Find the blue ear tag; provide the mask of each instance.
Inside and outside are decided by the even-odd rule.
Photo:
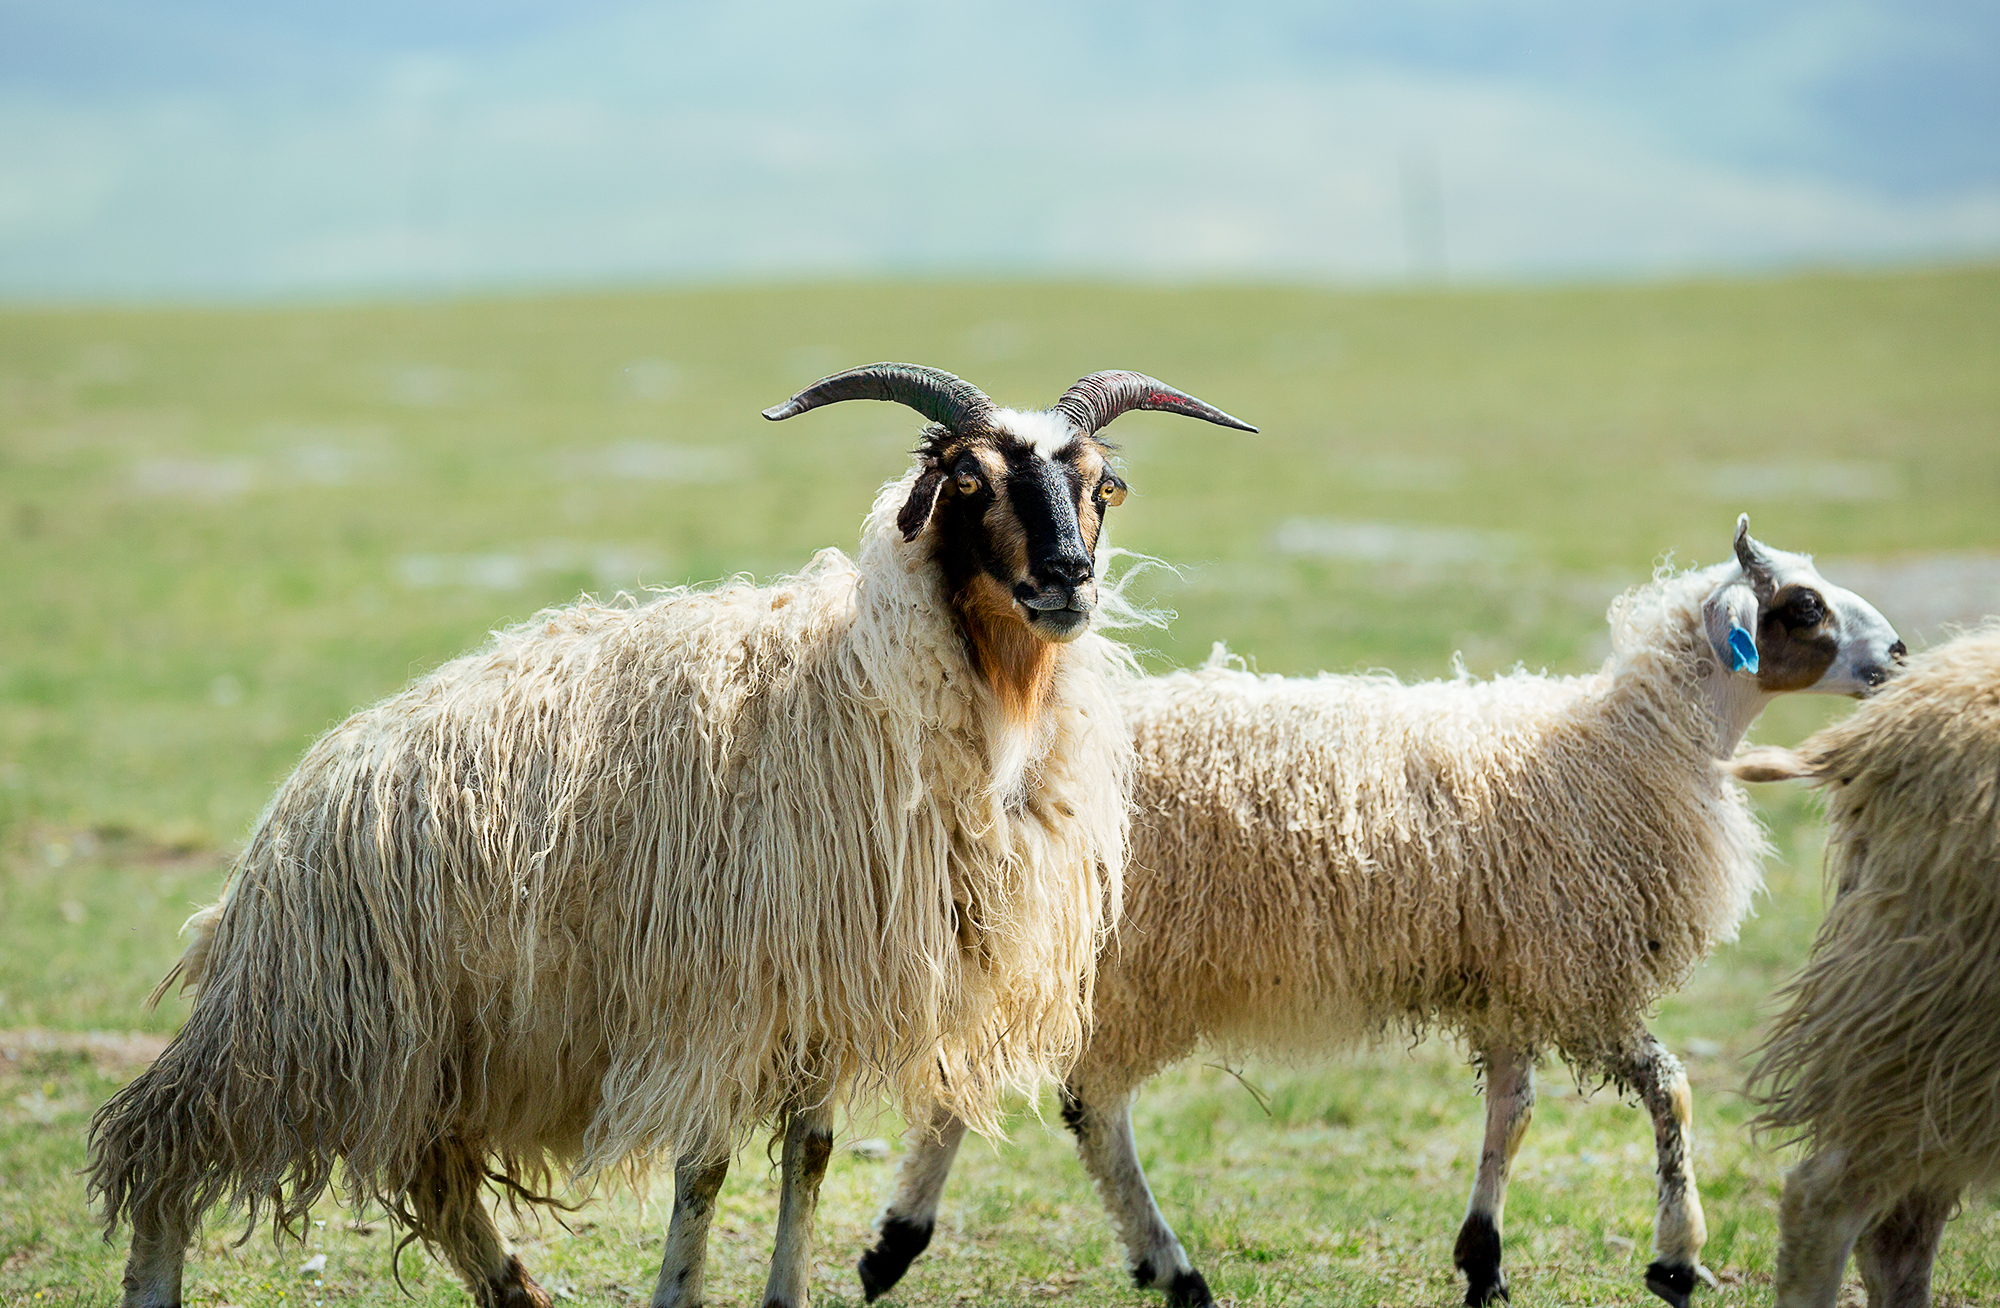
[[[1733,670],[1757,674],[1759,667],[1759,657],[1755,641],[1746,629],[1739,625],[1731,628],[1728,639],[1733,658]]]

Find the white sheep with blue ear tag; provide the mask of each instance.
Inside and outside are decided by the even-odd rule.
[[[1771,695],[1791,691],[1865,696],[1882,685],[1907,651],[1889,624],[1866,600],[1823,579],[1809,556],[1771,548],[1749,535],[1747,513],[1737,519],[1733,547],[1737,566],[1720,577],[1702,605],[1704,627],[1720,671],[1709,683],[1720,728],[1719,754],[1727,754]]]
[[[1611,605],[1612,654],[1595,674],[1561,677],[1529,673],[1406,684],[1385,675],[1286,678],[1255,675],[1221,655],[1202,668],[1123,684],[1119,701],[1137,753],[1131,848],[1119,945],[1100,959],[1088,1047],[1066,1077],[1062,1113],[1125,1246],[1134,1284],[1162,1291],[1170,1308],[1210,1308],[1217,1300],[1154,1201],[1138,1156],[1130,1102],[1148,1076],[1204,1046],[1226,1055],[1311,1056],[1388,1032],[1447,1031],[1463,1037],[1483,1075],[1487,1117],[1473,1185],[1452,1254],[1473,1308],[1508,1298],[1501,1237],[1509,1166],[1532,1117],[1536,1060],[1551,1055],[1632,1092],[1653,1120],[1655,1232],[1645,1285],[1673,1308],[1691,1308],[1707,1233],[1692,1164],[1692,1095],[1684,1067],[1645,1027],[1647,1015],[1742,918],[1760,881],[1765,839],[1744,795],[1721,771],[1759,711],[1783,691],[1864,693],[1886,680],[1904,652],[1891,627],[1864,600],[1823,580],[1807,557],[1761,546],[1737,520],[1734,558],[1705,568],[1658,575]],[[871,1301],[894,1287],[929,1241],[962,1125],[945,1110],[917,1128],[874,1242],[856,1269]]]

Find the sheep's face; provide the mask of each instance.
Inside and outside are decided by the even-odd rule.
[[[934,554],[955,604],[975,632],[1023,629],[1042,642],[1067,642],[1085,632],[1096,604],[1095,553],[1106,512],[1124,498],[1126,486],[1112,471],[1103,442],[1074,430],[1061,414],[997,410],[974,431],[947,432],[935,428],[921,455],[922,470],[898,521],[907,538],[914,539],[928,525],[933,528]]]
[[[1094,560],[1105,513],[1125,497],[1125,485],[1109,468],[1106,444],[1094,434],[1122,414],[1135,410],[1170,412],[1252,432],[1251,425],[1145,374],[1122,370],[1096,371],[1078,380],[1047,411],[1023,412],[1001,408],[975,386],[937,368],[886,362],[834,373],[763,413],[778,422],[823,404],[856,399],[894,401],[916,409],[932,422],[917,452],[920,469],[896,523],[906,544],[920,539],[937,566],[974,660],[1007,719],[1033,721],[1054,682],[1060,646],[1084,634],[1097,603]]]
[[[1748,537],[1746,515],[1739,518],[1735,544],[1740,575],[1722,584],[1709,598],[1705,612],[1709,634],[1718,656],[1734,675],[1752,678],[1760,690],[1770,693],[1801,691],[1866,697],[1885,683],[1903,661],[1907,649],[1893,628],[1872,605],[1854,593],[1824,581],[1808,557],[1770,548]]]

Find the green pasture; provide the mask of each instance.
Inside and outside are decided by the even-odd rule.
[[[186,1011],[142,1000],[175,955],[178,922],[215,893],[231,849],[305,744],[340,717],[538,608],[576,595],[792,569],[820,546],[850,547],[875,487],[899,473],[920,420],[898,407],[850,404],[773,426],[756,414],[827,371],[884,358],[943,366],[1016,406],[1044,406],[1082,372],[1124,366],[1152,373],[1262,426],[1254,436],[1162,415],[1132,414],[1113,427],[1135,493],[1115,515],[1114,541],[1177,566],[1138,578],[1133,592],[1178,614],[1167,628],[1132,633],[1158,668],[1201,660],[1218,639],[1265,670],[1388,668],[1409,676],[1596,664],[1608,598],[1658,565],[1721,560],[1739,509],[1768,543],[1818,554],[1831,577],[1914,578],[1907,593],[1869,593],[1916,644],[1935,635],[1933,576],[2000,603],[2000,269],[1603,288],[1384,292],[1015,284],[815,285],[339,306],[202,309],[0,309],[0,1305],[113,1303],[124,1251],[97,1242],[77,1177],[87,1116]],[[1450,1247],[1478,1151],[1480,1106],[1458,1050],[1437,1044],[1368,1050],[1307,1068],[1190,1066],[1160,1079],[1139,1103],[1139,1135],[1161,1203],[1218,1293],[1240,1304],[1456,1304]],[[1802,957],[1819,914],[1818,827],[1809,805],[1775,788],[1759,793],[1780,852],[1757,917],[1661,1010],[1657,1029],[1690,1063],[1717,1304],[1767,1302],[1780,1157],[1751,1145],[1738,1085],[1768,995]],[[902,1304],[1143,1304],[1065,1140],[1025,1109],[1005,1145],[967,1144],[936,1243],[894,1298]],[[1640,1304],[1652,1202],[1650,1131],[1639,1112],[1551,1067],[1509,1198],[1506,1254],[1517,1304]],[[377,1215],[327,1209],[304,1250],[215,1226],[189,1265],[189,1304],[397,1304],[392,1231]],[[541,1280],[585,1303],[644,1303],[657,1268],[668,1181],[513,1228]],[[755,1302],[775,1209],[774,1168],[752,1149],[730,1179],[713,1251],[716,1302]],[[851,1270],[894,1163],[841,1150],[821,1205],[821,1302],[859,1301]],[[1940,1303],[2000,1302],[2000,1206],[1980,1198],[1947,1230]],[[1755,737],[1792,741],[1847,704],[1797,700],[1767,713]],[[401,1274],[418,1303],[465,1303],[449,1274],[412,1249]],[[887,1118],[852,1123],[849,1139],[897,1136]]]

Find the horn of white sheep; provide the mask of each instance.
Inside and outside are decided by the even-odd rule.
[[[1123,414],[1136,409],[1172,412],[1252,433],[1259,429],[1205,402],[1149,376],[1131,371],[1111,370],[1089,374],[1071,386],[1053,407],[1065,415],[1080,434],[1092,434]]]
[[[950,373],[920,365],[883,362],[847,370],[825,378],[799,391],[786,402],[761,411],[766,420],[780,421],[826,404],[859,398],[898,403],[910,407],[931,421],[955,431],[997,408],[980,389]]]

